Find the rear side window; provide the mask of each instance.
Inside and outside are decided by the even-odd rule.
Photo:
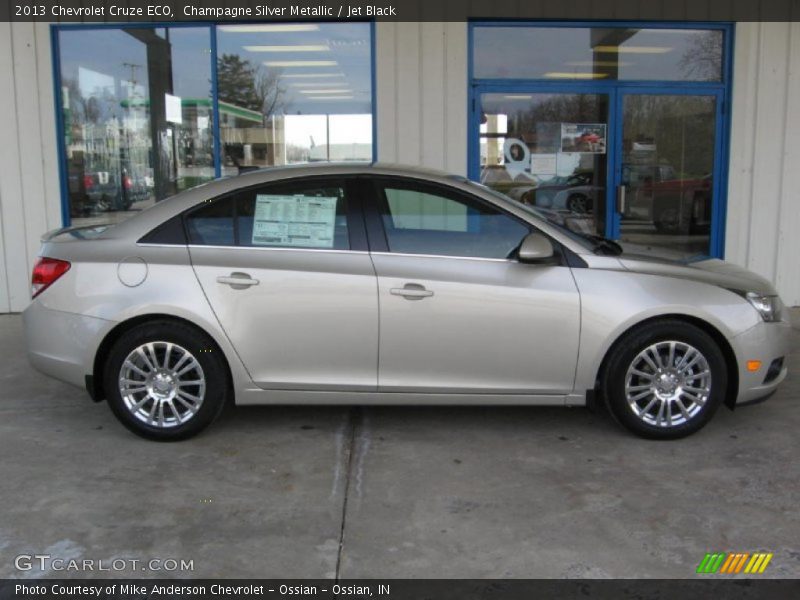
[[[186,218],[190,244],[256,247],[267,247],[346,250],[351,249],[347,221],[347,198],[344,181],[307,181],[288,182],[243,190],[225,198],[219,199],[188,214]]]
[[[461,257],[494,258],[501,259],[510,257],[530,230],[526,224],[476,199],[448,190],[413,183],[400,182],[383,185],[383,223],[390,252]]]

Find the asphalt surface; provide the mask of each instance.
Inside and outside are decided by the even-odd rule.
[[[0,577],[270,577],[297,578],[692,577],[705,552],[766,551],[775,553],[764,577],[800,577],[800,436],[800,363],[796,349],[788,362],[793,371],[777,394],[766,402],[731,412],[723,408],[701,433],[679,442],[649,442],[630,436],[602,413],[560,408],[453,407],[246,407],[229,411],[205,433],[184,443],[160,444],[139,439],[116,422],[105,403],[93,404],[83,391],[36,374],[24,358],[20,316],[0,316]],[[124,570],[113,572],[15,569],[15,557],[22,554],[46,554],[67,560],[126,561]],[[192,561],[193,570],[164,571],[166,559]],[[152,559],[161,559],[161,569],[141,570]]]

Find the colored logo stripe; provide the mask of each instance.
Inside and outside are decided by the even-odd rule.
[[[751,574],[759,574],[764,572],[767,566],[773,557],[773,553],[723,553],[706,553],[703,559],[696,570],[697,573],[706,574],[712,574],[716,573],[725,574],[739,574],[744,567],[744,573]]]
[[[726,553],[715,553],[713,554],[707,553],[697,569],[697,573],[704,573],[708,574],[717,572],[726,556]]]
[[[738,573],[749,556],[749,553],[733,553],[728,555],[728,558],[725,562],[720,570],[720,573],[727,573],[729,574]]]
[[[752,558],[743,572],[747,573],[763,573],[773,556],[773,553],[754,553]]]

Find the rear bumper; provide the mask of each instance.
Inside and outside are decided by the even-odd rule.
[[[753,402],[771,395],[785,378],[788,372],[786,361],[791,349],[790,343],[792,328],[790,322],[782,321],[775,323],[760,323],[731,340],[736,357],[739,371],[739,390],[736,400],[737,405]],[[781,358],[785,359],[779,371],[768,374],[770,366],[775,360]],[[756,370],[751,372],[747,368],[747,361],[760,360],[762,365]]]
[[[85,377],[92,374],[94,353],[103,333],[114,324],[110,321],[88,316],[43,308],[41,303],[34,300],[22,314],[24,331],[28,358],[35,369],[47,375],[79,387],[85,387]]]

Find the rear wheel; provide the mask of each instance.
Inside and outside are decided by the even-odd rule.
[[[126,332],[112,347],[105,367],[104,382],[110,407],[116,416],[128,429],[145,438],[165,441],[185,439],[194,435],[209,425],[220,413],[225,404],[228,387],[227,369],[219,351],[208,336],[186,325],[162,321],[145,324]]]
[[[696,432],[709,421],[725,396],[727,373],[724,357],[714,340],[703,330],[682,321],[662,321],[648,324],[631,332],[618,342],[612,350],[603,377],[603,392],[611,412],[623,426],[640,436],[653,439],[676,439]]]

